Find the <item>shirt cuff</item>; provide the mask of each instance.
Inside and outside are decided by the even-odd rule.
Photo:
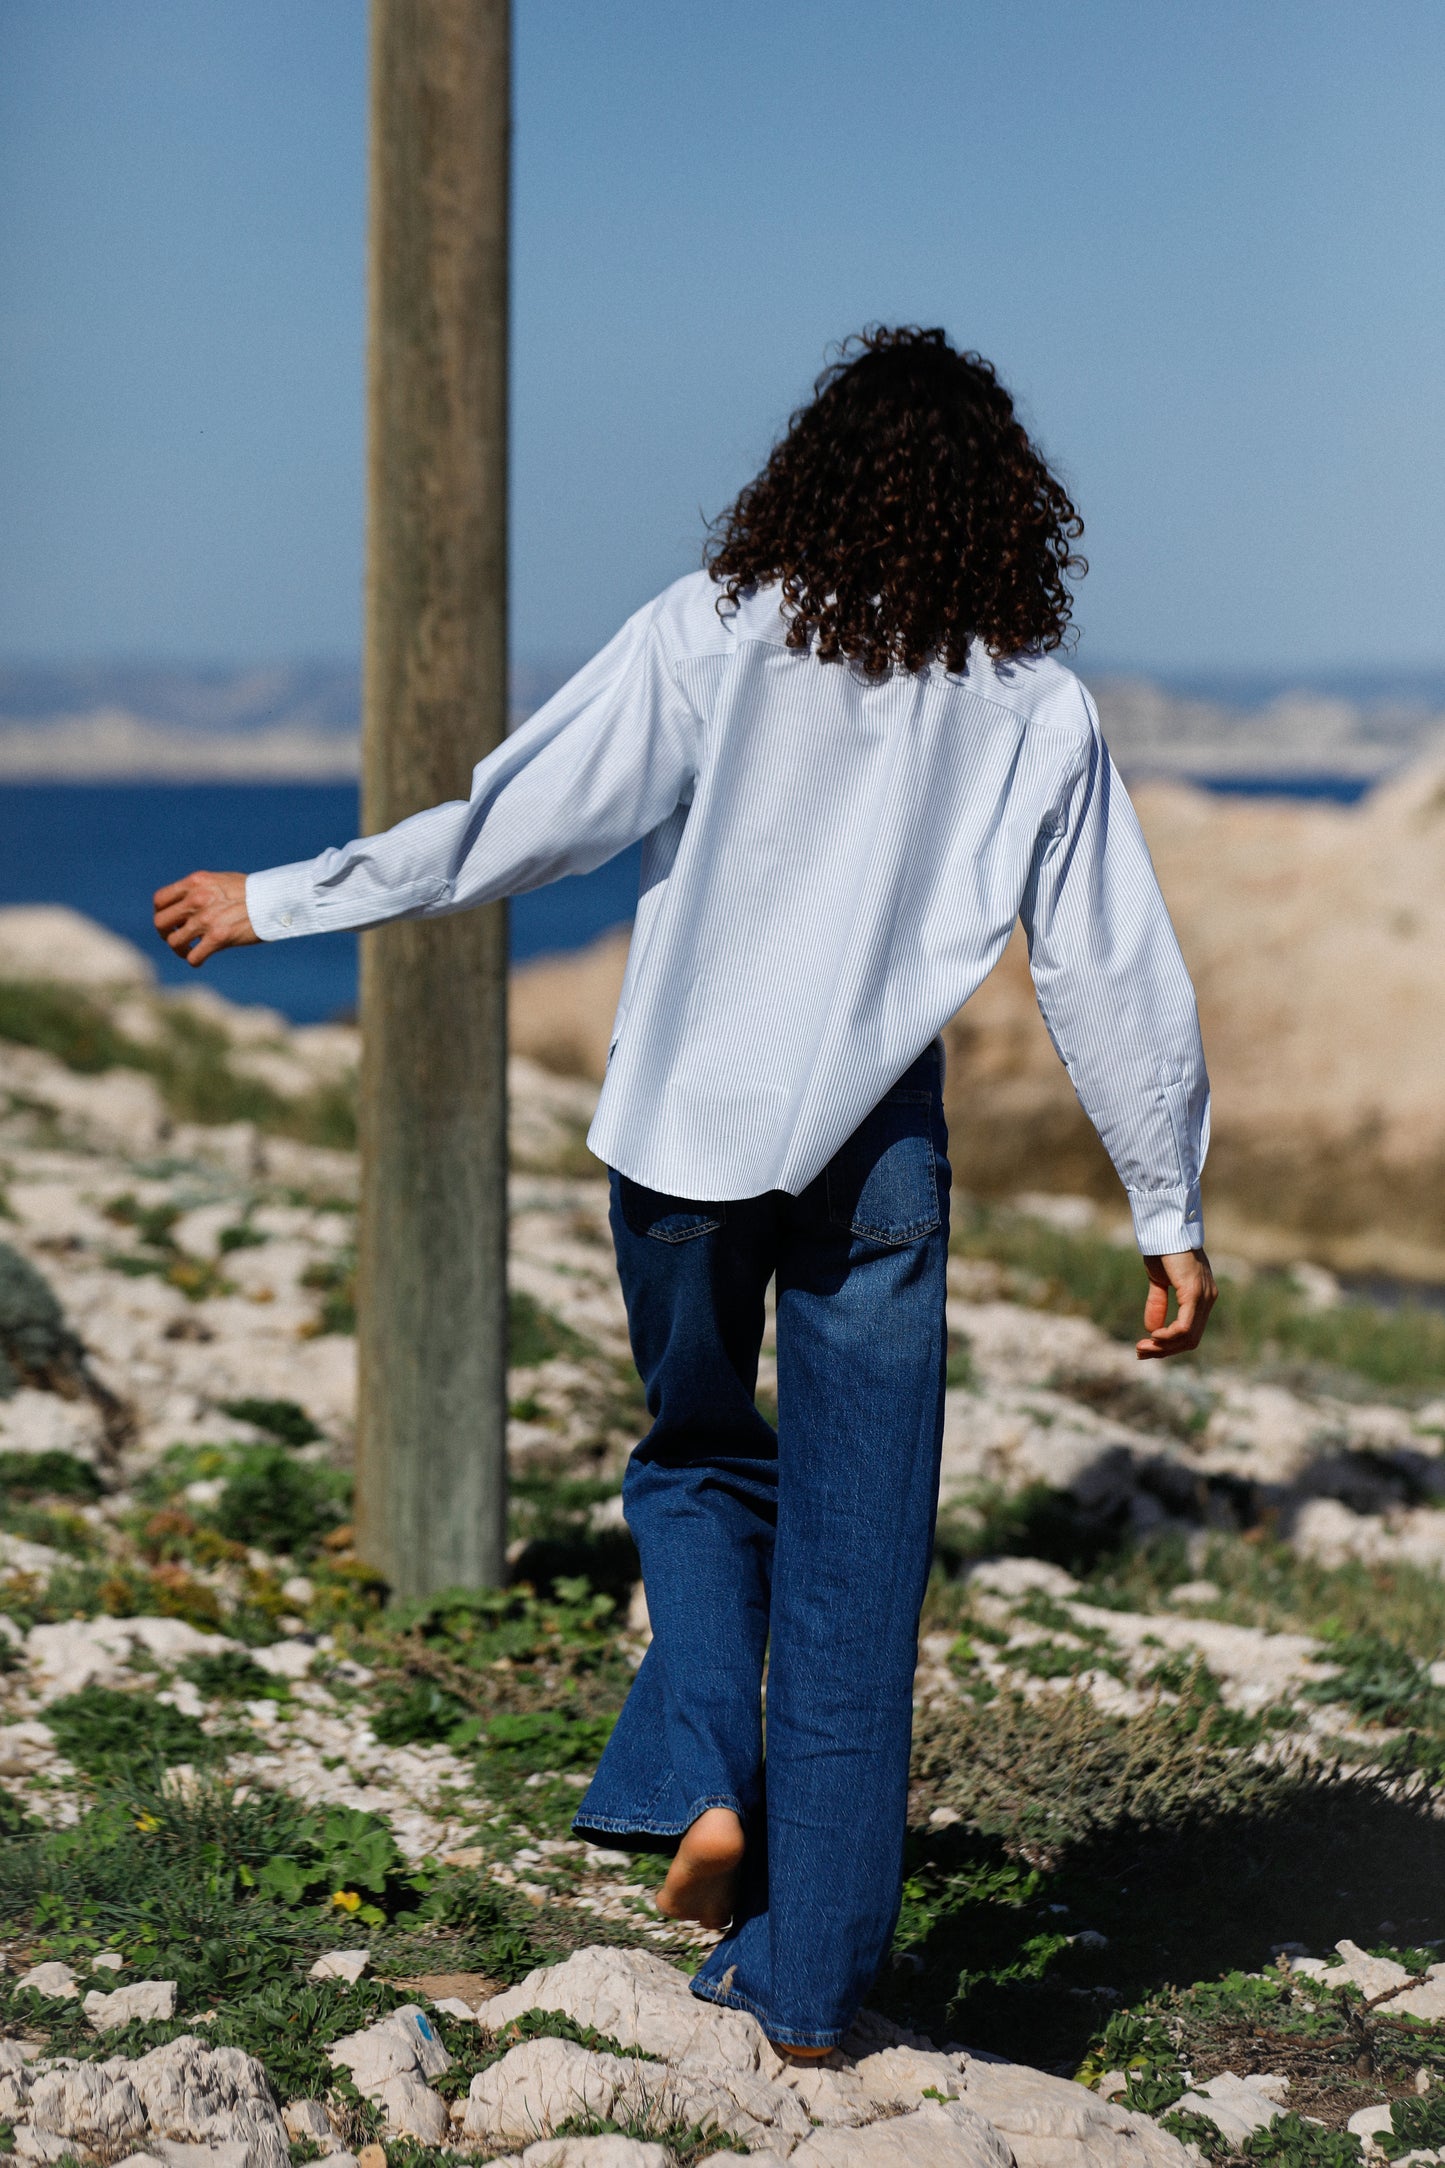
[[[1130,1202],[1135,1237],[1140,1253],[1145,1256],[1180,1254],[1204,1246],[1203,1217],[1196,1208],[1189,1211],[1180,1197],[1156,1192],[1142,1193],[1130,1192]]]
[[[320,930],[314,904],[312,862],[303,861],[248,874],[245,887],[246,907],[253,931],[262,942],[276,941]]]

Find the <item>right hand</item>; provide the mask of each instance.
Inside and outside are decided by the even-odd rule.
[[[1198,1348],[1219,1291],[1206,1253],[1199,1249],[1143,1259],[1150,1282],[1144,1313],[1145,1335],[1135,1345],[1140,1360],[1168,1357]],[[1172,1323],[1166,1323],[1171,1289],[1178,1298],[1178,1313]]]
[[[164,940],[192,966],[199,966],[220,949],[259,942],[247,912],[244,874],[198,871],[157,891],[153,899],[155,928]]]

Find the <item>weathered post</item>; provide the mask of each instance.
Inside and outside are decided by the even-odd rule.
[[[369,297],[369,441],[362,817],[368,833],[468,789],[471,768],[505,734],[509,93],[509,0],[372,0]],[[356,1514],[358,1550],[403,1596],[500,1581],[504,1572],[506,1377],[506,912],[500,904],[431,923],[403,922],[362,936],[361,1214],[359,1236],[360,1384]]]

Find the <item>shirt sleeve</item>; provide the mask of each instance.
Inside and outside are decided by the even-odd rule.
[[[263,941],[448,914],[538,887],[567,874],[590,871],[653,830],[691,796],[696,770],[698,723],[673,679],[652,604],[629,620],[609,644],[532,717],[474,769],[470,797],[428,808],[386,830],[301,861],[248,875],[245,895],[253,929]]]
[[[1210,1098],[1195,998],[1138,820],[1099,731],[1096,712],[1085,694],[1091,728],[1084,754],[1070,779],[1056,820],[1041,838],[1021,913],[1039,1005],[1054,1045],[1128,1192],[1137,1244],[1144,1255],[1178,1253],[1203,1244],[1200,1175],[1208,1144]]]

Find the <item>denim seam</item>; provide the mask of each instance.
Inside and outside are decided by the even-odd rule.
[[[616,1834],[681,1835],[706,1811],[716,1808],[726,1809],[736,1814],[740,1820],[744,1819],[742,1807],[736,1795],[707,1795],[692,1803],[682,1820],[649,1820],[641,1816],[629,1817],[578,1814],[574,1819],[573,1827],[604,1830]]]
[[[837,2047],[846,2036],[846,2028],[806,2029],[781,2025],[754,2000],[735,1989],[725,1990],[697,1977],[690,1983],[692,1995],[721,2006],[743,2010],[757,2018],[774,2045],[780,2038],[788,2045],[803,2047]]]

